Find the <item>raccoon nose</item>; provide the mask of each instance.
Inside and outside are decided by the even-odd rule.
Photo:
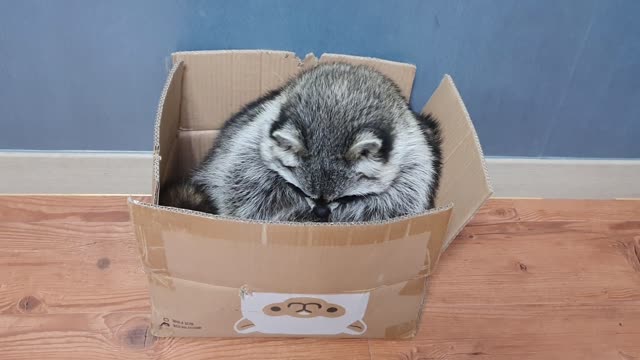
[[[331,209],[325,204],[316,204],[316,205],[313,209],[313,213],[318,217],[325,221],[327,221],[329,216],[331,212]]]

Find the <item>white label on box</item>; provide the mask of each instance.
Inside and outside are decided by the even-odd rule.
[[[367,326],[363,319],[368,305],[369,293],[329,294],[294,294],[255,292],[242,292],[241,301],[242,318],[235,323],[234,328],[236,332],[243,334],[256,332],[268,334],[295,335],[336,335],[340,334],[361,335],[366,332]]]

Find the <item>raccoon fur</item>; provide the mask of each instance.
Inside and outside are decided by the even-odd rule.
[[[274,221],[312,221],[353,222],[379,220],[419,213],[433,207],[441,172],[441,139],[437,121],[430,115],[423,116],[412,111],[396,85],[384,75],[367,66],[335,63],[319,65],[304,72],[280,88],[249,104],[226,122],[209,154],[184,182],[166,188],[165,205],[183,207],[239,218]]]
[[[181,180],[183,181],[166,184],[160,195],[159,204],[168,205],[174,207],[215,214],[217,211],[203,187],[193,182],[189,179]]]

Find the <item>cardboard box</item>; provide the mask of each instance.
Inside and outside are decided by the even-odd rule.
[[[144,203],[130,199],[130,209],[141,256],[149,282],[152,307],[152,333],[157,336],[202,337],[273,336],[326,336],[401,339],[416,335],[425,297],[426,279],[434,270],[440,255],[482,204],[492,193],[477,135],[451,77],[445,76],[423,110],[439,119],[443,135],[443,171],[435,209],[424,214],[380,223],[337,224],[263,223],[218,217],[190,211],[158,206],[158,192],[163,183],[195,166],[206,154],[223,122],[242,106],[269,90],[279,86],[302,69],[320,62],[342,61],[367,64],[386,74],[399,85],[404,95],[409,99],[415,73],[414,65],[366,58],[327,54],[317,58],[310,54],[302,61],[291,52],[273,51],[208,51],[173,53],[173,65],[160,100],[155,131],[153,203]]]

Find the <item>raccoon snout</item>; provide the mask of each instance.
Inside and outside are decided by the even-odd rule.
[[[323,196],[322,198],[317,199],[313,199],[314,205],[313,207],[312,205],[312,211],[314,215],[320,219],[320,221],[328,221],[331,213],[331,208]]]
[[[331,209],[328,205],[324,204],[317,204],[313,207],[312,211],[316,216],[324,221],[328,221],[328,219],[331,213]]]

